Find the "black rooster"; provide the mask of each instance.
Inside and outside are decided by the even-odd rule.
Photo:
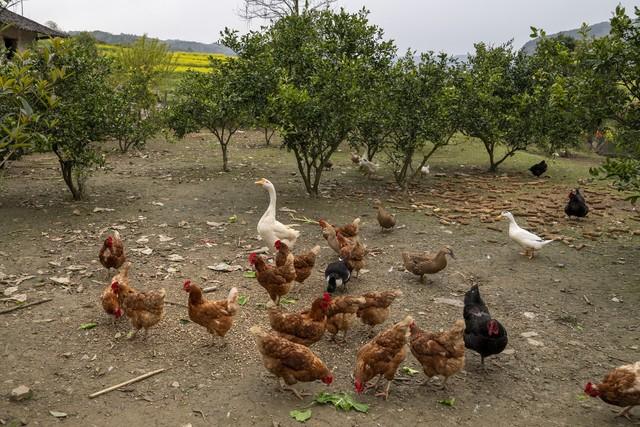
[[[569,197],[568,203],[565,207],[565,212],[568,217],[576,217],[581,218],[585,217],[589,213],[589,209],[583,196],[579,188],[577,188],[570,192],[568,197]]]
[[[547,171],[547,165],[545,160],[542,160],[542,161],[530,167],[529,169],[534,176],[539,177]]]
[[[329,264],[325,271],[325,279],[327,283],[326,291],[332,293],[336,292],[338,286],[341,286],[343,291],[346,290],[346,284],[350,279],[351,273],[345,262],[341,258],[340,260]]]
[[[506,329],[496,320],[492,319],[488,309],[482,299],[477,285],[475,285],[465,294],[463,314],[466,326],[464,334],[465,347],[475,351],[481,355],[481,363],[484,367],[484,358],[493,355],[501,353],[506,347],[508,340]]]

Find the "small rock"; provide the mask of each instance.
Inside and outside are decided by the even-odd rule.
[[[527,338],[527,341],[530,345],[535,346],[544,346],[544,344],[540,341],[535,340],[531,338]]]
[[[171,386],[174,388],[178,388],[180,385],[178,381],[175,381],[171,383]]]
[[[457,307],[464,307],[464,303],[462,301],[454,299],[448,298],[436,298],[435,297],[434,302],[438,304],[445,304]]]
[[[28,387],[24,385],[20,385],[12,390],[10,393],[10,400],[16,402],[30,399],[31,398],[33,394],[32,390]]]
[[[80,210],[76,209],[74,209],[72,213],[74,214],[72,215],[80,216],[81,214]]]
[[[638,350],[639,347],[637,345],[633,345],[629,347],[630,349],[634,350]]]
[[[76,292],[78,293],[82,293],[84,289],[83,285],[82,284],[80,285],[76,288]]]
[[[536,332],[532,331],[528,332],[524,332],[520,334],[523,338],[529,338],[534,337],[540,335]]]
[[[537,315],[535,313],[531,312],[524,312],[523,315],[525,318],[530,319],[534,319]]]
[[[49,411],[51,415],[57,418],[63,418],[67,417],[67,414],[63,412],[55,411]]]
[[[67,353],[63,353],[62,356],[66,358],[70,358],[72,355],[72,353],[70,352],[65,352]]]
[[[565,268],[566,266],[566,265],[562,263],[560,263],[556,264],[556,267],[559,268]]]
[[[19,288],[15,286],[11,287],[9,287],[5,289],[3,293],[5,296],[9,296],[16,292]]]
[[[511,355],[515,354],[515,350],[510,348],[511,349],[507,349],[502,352],[502,353],[507,355]]]
[[[114,336],[115,339],[117,339],[121,337],[122,335],[122,333],[121,332],[117,332]]]
[[[621,303],[622,301],[622,300],[616,297],[614,297],[610,300],[613,302],[617,303]]]
[[[167,256],[167,259],[172,262],[179,262],[184,261],[184,258],[181,256],[177,254],[171,254]]]
[[[68,277],[50,277],[49,279],[55,283],[58,284],[65,285],[70,284],[70,278]]]
[[[167,236],[162,234],[161,233],[158,237],[160,242],[168,242],[174,240],[174,238],[172,237]]]

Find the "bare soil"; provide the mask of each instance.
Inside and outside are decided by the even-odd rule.
[[[386,176],[376,181],[362,177],[349,162],[347,149],[336,156],[334,169],[325,173],[322,197],[307,198],[289,153],[276,147],[263,148],[259,133],[240,133],[231,151],[232,173],[220,173],[220,152],[202,133],[175,145],[157,141],[138,154],[107,153],[109,170],[97,172],[89,182],[91,198],[84,202],[72,202],[59,175],[56,159],[49,155],[31,155],[14,164],[0,183],[0,291],[16,285],[29,303],[49,296],[51,302],[1,315],[0,420],[20,419],[31,425],[108,426],[297,425],[288,412],[311,405],[313,415],[306,425],[403,426],[421,425],[568,426],[640,425],[640,411],[635,408],[635,423],[615,417],[611,406],[581,394],[586,381],[601,379],[610,368],[640,359],[640,310],[638,216],[617,194],[602,187],[587,188],[593,211],[585,221],[569,221],[561,215],[567,193],[574,184],[537,180],[524,173],[494,176],[473,169],[432,164],[432,173],[403,194]],[[451,378],[445,391],[418,385],[424,373],[412,376],[399,372],[387,402],[368,393],[357,398],[371,405],[368,414],[340,412],[331,407],[313,405],[277,388],[277,381],[265,371],[248,328],[254,324],[268,325],[264,305],[268,297],[259,284],[239,271],[219,274],[206,267],[222,262],[249,267],[246,258],[251,249],[260,247],[255,227],[268,202],[266,193],[252,183],[263,175],[276,184],[279,206],[296,210],[295,217],[324,218],[341,225],[360,215],[363,219],[362,235],[370,251],[365,272],[348,290],[355,294],[370,290],[401,289],[404,295],[393,304],[391,322],[412,314],[423,329],[447,328],[462,315],[462,307],[436,302],[436,298],[458,299],[476,281],[494,317],[506,325],[510,340],[506,353],[487,360],[487,371],[482,371],[478,355],[467,351],[465,370]],[[148,339],[126,340],[129,324],[125,318],[115,324],[102,311],[98,297],[109,280],[96,255],[108,228],[119,227],[132,262],[132,282],[138,289],[166,288],[168,302],[165,319],[151,331]],[[248,299],[226,339],[208,347],[212,339],[203,328],[189,322],[182,282],[186,277],[203,286],[218,286],[208,298],[224,298],[233,285]],[[313,393],[325,390],[353,392],[351,376],[357,349],[368,340],[365,326],[357,323],[347,345],[332,343],[328,337],[311,347],[334,369],[336,379],[330,388],[320,383],[301,385]],[[297,301],[286,309],[303,310],[324,287],[323,268],[335,258],[315,225],[293,220],[287,212],[277,212],[282,222],[298,223],[302,233],[296,252],[321,243],[324,247],[313,275],[291,295]],[[453,248],[458,258],[424,284],[402,269],[401,250],[436,250],[446,243]],[[502,209],[511,208],[521,225],[558,239],[530,262],[508,238],[506,223],[493,223],[493,217]],[[376,197],[398,214],[399,229],[381,234],[372,207]],[[166,372],[91,400],[88,394],[158,368],[169,368]],[[31,400],[15,403],[7,398],[10,391],[22,383],[34,390]],[[50,277],[70,277],[69,285],[55,283]],[[402,365],[420,369],[411,354]],[[63,411],[68,417],[57,420],[49,411]],[[95,329],[81,330],[80,324],[97,322]],[[166,258],[175,253],[185,260],[173,263]],[[437,402],[455,397],[453,408]],[[520,335],[528,331],[539,334],[528,339]],[[15,302],[4,301],[0,309],[14,306]],[[207,221],[226,223],[220,227],[207,225]],[[150,256],[135,250],[154,249]],[[94,213],[95,207],[115,209]]]

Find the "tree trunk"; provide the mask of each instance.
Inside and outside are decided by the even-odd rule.
[[[266,146],[270,146],[270,143],[273,136],[275,132],[275,129],[270,132],[268,127],[264,127],[264,131],[265,141]]]
[[[230,172],[230,170],[228,166],[228,147],[227,143],[221,143],[222,154],[223,164],[223,171],[226,172]]]
[[[378,151],[377,147],[371,147],[367,146],[367,159],[372,162],[375,155]]]
[[[54,144],[52,148],[54,152],[58,158],[61,169],[62,175],[65,182],[72,194],[73,200],[82,200],[84,193],[84,188],[79,179],[78,181],[78,185],[76,186],[73,179],[73,169],[75,165],[73,160],[64,160],[60,151],[57,144]]]
[[[82,200],[83,196],[83,188],[80,183],[76,186],[73,179],[73,162],[68,160],[59,160],[60,162],[63,178],[65,182],[72,194],[73,199],[77,201]]]
[[[483,141],[483,143],[487,152],[489,156],[490,165],[489,168],[489,172],[496,172],[498,164],[495,163],[494,154],[495,147],[495,143],[493,142],[487,142]]]

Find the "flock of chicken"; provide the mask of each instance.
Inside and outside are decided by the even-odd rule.
[[[356,319],[369,326],[369,332],[389,318],[391,303],[403,293],[399,290],[371,292],[358,296],[346,294],[348,282],[364,268],[367,249],[359,237],[360,219],[339,228],[323,220],[319,221],[326,243],[340,257],[326,267],[325,273],[326,289],[304,312],[286,313],[279,308],[281,298],[290,292],[295,282],[302,283],[311,276],[321,246],[316,246],[306,253],[294,255],[291,250],[301,232],[276,220],[276,192],[272,183],[264,178],[256,182],[269,193],[270,205],[258,223],[257,230],[263,241],[275,250],[273,264],[257,253],[250,254],[249,261],[256,273],[256,280],[269,294],[268,317],[272,332],[257,325],[251,327],[266,369],[278,377],[282,388],[290,390],[302,399],[302,394],[292,386],[297,383],[320,380],[326,384],[332,384],[333,375],[327,366],[309,347],[321,340],[327,330],[334,341],[341,330],[344,342]],[[464,368],[466,347],[480,354],[482,366],[486,357],[502,353],[508,342],[506,327],[492,317],[475,284],[464,296],[463,320],[456,320],[451,328],[442,332],[431,332],[420,329],[411,315],[381,331],[358,350],[353,377],[355,389],[359,394],[371,388],[377,389],[382,377],[387,381],[385,389],[376,394],[388,398],[389,388],[398,368],[407,355],[407,347],[422,366],[428,382],[435,377],[442,377],[439,387],[445,387],[448,378]],[[104,267],[120,269],[103,292],[101,298],[104,310],[116,318],[126,315],[132,324],[131,339],[142,328],[145,333],[164,316],[164,289],[140,292],[130,286],[128,274],[130,265],[126,260],[122,241],[117,231],[105,240],[98,257]],[[182,287],[188,294],[188,317],[195,323],[204,327],[213,336],[224,337],[233,325],[233,318],[239,309],[237,288],[232,288],[225,300],[206,300],[200,287],[187,280]],[[629,417],[629,410],[640,403],[640,362],[613,369],[600,384],[588,383],[584,392],[611,404],[626,407],[620,414]],[[421,278],[445,269],[448,256],[455,257],[451,248],[445,246],[435,254],[406,252],[402,254],[404,268]],[[509,219],[509,236],[524,248],[524,255],[533,257],[534,252],[552,241],[543,239],[519,227],[511,213],[503,212],[500,217]],[[378,221],[383,231],[395,227],[395,217],[378,204]],[[584,205],[584,216],[589,211],[579,190],[570,192],[568,210],[571,203]],[[375,385],[368,383],[377,378]]]

